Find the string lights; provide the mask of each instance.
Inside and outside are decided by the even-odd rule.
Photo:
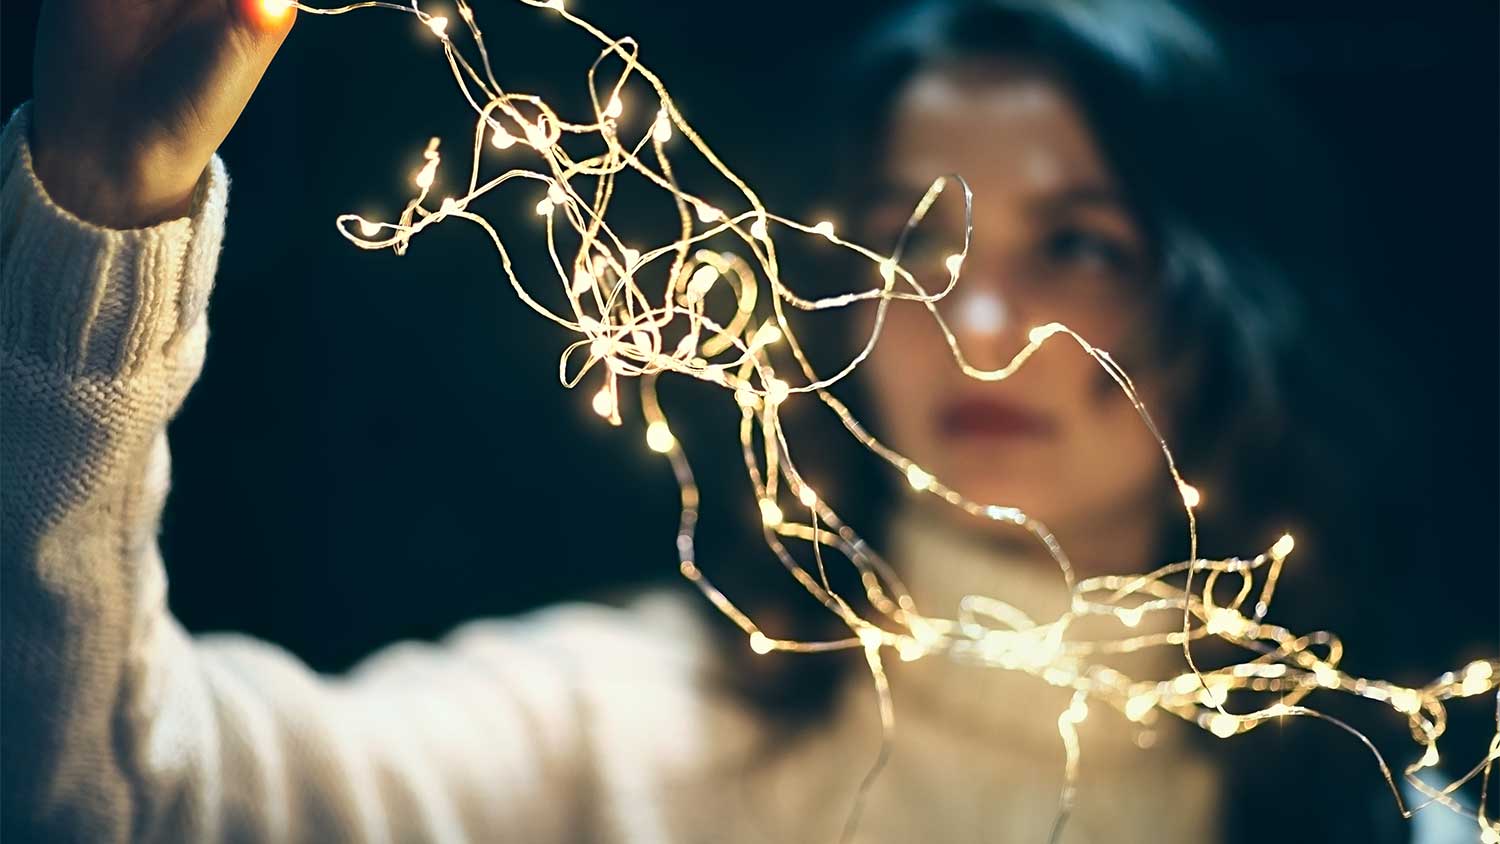
[[[883,660],[945,658],[1029,674],[1044,683],[1074,691],[1056,726],[1066,752],[1065,784],[1054,836],[1071,808],[1082,754],[1076,726],[1096,711],[1114,710],[1128,729],[1174,715],[1225,740],[1287,715],[1321,718],[1350,733],[1373,754],[1404,817],[1437,804],[1475,820],[1482,842],[1500,844],[1500,825],[1487,813],[1488,779],[1500,752],[1500,719],[1484,756],[1454,780],[1435,786],[1418,774],[1437,767],[1449,700],[1492,694],[1500,682],[1500,660],[1478,660],[1416,688],[1342,671],[1344,645],[1332,632],[1297,634],[1267,620],[1276,585],[1296,543],[1288,534],[1251,559],[1200,559],[1196,521],[1202,493],[1185,480],[1129,377],[1109,356],[1060,323],[1037,326],[1008,364],[992,371],[971,366],[936,305],[957,285],[972,237],[972,195],[959,175],[937,178],[909,216],[900,244],[946,190],[960,193],[965,211],[963,248],[942,261],[948,281],[928,291],[899,260],[841,238],[831,220],[809,225],[772,213],[685,120],[658,77],[640,63],[634,39],[610,37],[554,0],[518,0],[563,19],[596,40],[601,49],[586,75],[594,114],[581,122],[567,121],[538,96],[507,91],[498,82],[471,6],[456,0],[457,22],[410,4],[374,1],[321,9],[285,0],[262,0],[266,14],[279,16],[291,8],[324,16],[377,7],[413,14],[440,45],[458,88],[476,115],[469,173],[462,191],[433,200],[443,158],[433,137],[412,180],[416,193],[394,222],[347,214],[336,219],[340,232],[359,248],[404,250],[422,230],[451,218],[469,220],[489,235],[511,288],[528,307],[578,337],[560,355],[559,378],[569,388],[590,382],[594,412],[620,426],[620,390],[633,379],[641,393],[646,446],[669,459],[680,488],[679,570],[742,631],[755,654],[860,649],[876,686],[886,748],[896,722]],[[972,501],[871,435],[830,390],[866,360],[881,335],[887,309],[898,300],[927,308],[963,373],[981,381],[1003,381],[1054,337],[1070,341],[1108,373],[1156,439],[1188,519],[1189,558],[1145,574],[1077,578],[1064,550],[1043,524],[1016,507]],[[1072,605],[1055,619],[1034,619],[999,598],[970,595],[956,607],[919,608],[891,568],[802,476],[792,459],[781,417],[784,406],[816,399],[832,410],[853,438],[904,476],[914,494],[932,495],[970,515],[1028,532],[1058,565]],[[693,473],[655,392],[663,372],[695,379],[726,390],[740,411],[740,450],[757,498],[766,543],[789,575],[849,628],[849,636],[827,642],[771,638],[707,579],[696,563],[694,537],[701,502]],[[470,209],[476,200],[513,181],[535,208],[566,309],[551,310],[516,276],[506,245],[488,219]],[[802,297],[784,282],[778,263],[776,233],[813,236],[868,261],[880,283],[815,300]],[[1406,720],[1421,756],[1400,773],[1424,800],[1408,805],[1385,758],[1357,728],[1303,704],[1316,692],[1345,692],[1387,706]],[[875,320],[862,345],[836,373],[817,373],[787,319],[787,312],[838,309],[860,302],[875,302]],[[655,245],[626,246],[606,216],[619,176],[633,175],[664,192],[675,204],[676,237]],[[719,206],[679,185],[667,148],[695,154],[734,189],[734,203]],[[1167,647],[1182,649],[1188,670],[1171,678],[1133,678],[1103,663],[1109,656]],[[831,556],[855,567],[873,615],[863,615],[830,585],[826,567]],[[1209,670],[1198,668],[1191,646],[1206,639],[1221,639],[1245,652],[1241,662]],[[648,101],[621,96],[632,79],[651,89],[649,129],[629,138],[621,126]],[[1102,640],[1069,636],[1073,623],[1095,615],[1115,621],[1119,636]],[[486,144],[515,160],[522,146],[533,167],[514,166],[484,178]],[[1460,806],[1453,792],[1476,777],[1482,783],[1477,813]],[[1180,615],[1182,625],[1166,632],[1135,632],[1147,616]],[[796,366],[787,372],[773,365],[774,349],[784,349]],[[814,566],[798,561],[788,544],[809,547]],[[570,151],[588,142],[600,148],[578,158]],[[1221,584],[1235,594],[1226,604],[1214,598]],[[710,245],[739,241],[732,251]]]

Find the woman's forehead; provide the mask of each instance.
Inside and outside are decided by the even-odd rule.
[[[891,125],[885,176],[893,181],[921,187],[940,174],[956,172],[967,178],[977,193],[994,192],[1048,193],[1085,184],[1107,187],[1113,182],[1083,114],[1064,84],[1048,71],[1034,64],[994,60],[966,60],[926,69],[914,76],[897,97]]]

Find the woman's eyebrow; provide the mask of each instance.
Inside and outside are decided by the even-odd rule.
[[[1124,211],[1126,207],[1126,203],[1118,190],[1112,186],[1105,184],[1086,183],[1071,186],[1055,191],[1050,191],[1034,200],[1031,204],[1036,212],[1045,215],[1054,215],[1081,207],[1089,207]]]

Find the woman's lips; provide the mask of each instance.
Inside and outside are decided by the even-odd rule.
[[[999,438],[1022,437],[1044,437],[1054,434],[1057,426],[1050,417],[1012,403],[992,398],[966,398],[949,403],[943,407],[938,418],[940,433],[946,437],[986,437]]]

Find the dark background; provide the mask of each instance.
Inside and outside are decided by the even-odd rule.
[[[427,137],[444,135],[449,179],[466,165],[472,121],[431,38],[408,16],[376,10],[333,19],[303,16],[222,153],[233,179],[228,233],[211,311],[213,338],[204,375],[171,429],[175,482],[162,536],[174,610],[192,630],[239,629],[283,644],[319,669],[339,670],[386,641],[434,636],[475,615],[507,613],[628,583],[675,576],[676,493],[665,463],[643,447],[638,421],[610,430],[587,409],[596,381],[570,393],[557,384],[556,357],[569,338],[522,307],[498,273],[488,239],[458,222],[423,234],[406,257],[354,249],[333,230],[339,212],[397,213]],[[1403,551],[1372,562],[1359,575],[1393,584],[1411,599],[1391,621],[1420,663],[1405,668],[1417,680],[1497,649],[1497,551],[1497,5],[1490,1],[1406,4],[1281,1],[1210,5],[1224,35],[1287,95],[1332,150],[1356,248],[1350,296],[1370,315],[1361,333],[1377,364],[1396,362],[1383,406],[1406,434],[1402,453],[1375,455],[1385,508],[1370,519],[1401,522]],[[772,207],[798,214],[820,202],[821,162],[803,144],[818,129],[816,100],[801,93],[884,4],[785,2],[723,4],[573,0],[570,5],[611,33],[636,35],[687,116]],[[502,81],[580,114],[584,70],[594,51],[584,37],[535,9],[479,3]],[[35,6],[6,2],[1,106],[8,112],[28,97]],[[515,242],[536,229],[531,190],[488,207]],[[729,440],[705,472],[742,472]],[[1327,594],[1329,603],[1359,603],[1357,588]],[[1247,548],[1206,548],[1211,556],[1250,552]],[[739,505],[753,519],[747,485]]]

